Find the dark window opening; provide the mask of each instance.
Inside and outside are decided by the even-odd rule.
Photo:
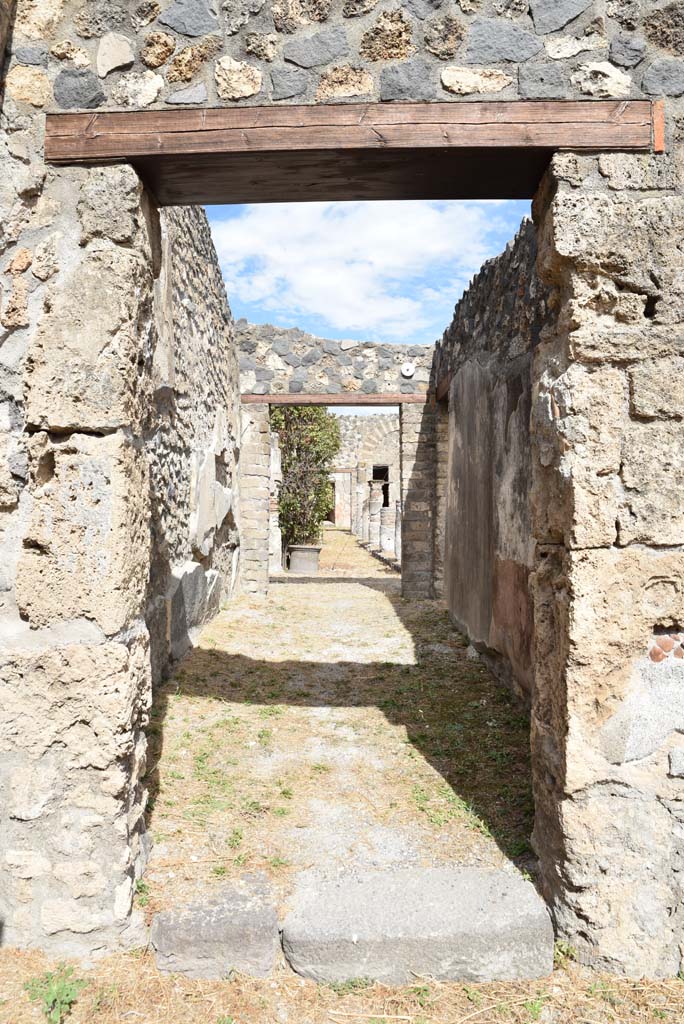
[[[385,465],[373,465],[373,481],[383,481],[383,507],[389,507],[390,502],[389,497],[389,466]]]

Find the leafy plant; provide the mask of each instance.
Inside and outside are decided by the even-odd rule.
[[[564,940],[557,940],[554,945],[554,966],[561,969],[566,967],[568,963],[575,960],[577,955],[575,949],[571,944]]]
[[[74,968],[63,963],[59,963],[55,972],[46,972],[40,976],[29,980],[24,986],[30,1000],[34,1002],[40,1002],[42,1011],[46,1019],[51,1024],[60,1024],[69,1014],[80,993],[87,984],[85,980],[74,977]]]
[[[333,510],[333,493],[329,478],[332,461],[339,451],[341,442],[338,420],[322,406],[273,408],[271,412],[271,428],[279,433],[283,476],[279,496],[279,520],[285,547],[295,544],[316,544],[320,536],[321,525]]]
[[[242,842],[243,838],[243,834],[242,830],[238,828],[234,828],[231,833],[228,839],[228,844],[231,848],[235,849],[239,848]]]
[[[362,991],[373,985],[373,982],[369,979],[361,977],[362,978],[354,978],[341,982],[333,982],[329,983],[329,988],[339,996],[347,995],[355,992]]]
[[[523,1005],[526,1010],[530,1015],[531,1019],[535,1021],[540,1019],[544,1005],[547,999],[547,995],[542,995],[536,998],[526,1001]]]
[[[150,896],[150,888],[148,883],[142,879],[137,879],[135,885],[135,889],[138,900],[138,904],[143,907],[148,904]]]

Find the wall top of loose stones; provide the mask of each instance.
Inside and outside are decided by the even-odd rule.
[[[681,1],[613,0],[282,0],[18,0],[6,90],[15,102],[52,110],[137,108],[202,105],[472,99],[513,99],[684,96],[684,6]]]
[[[434,350],[434,346],[382,344],[364,341],[323,339],[300,330],[253,324],[241,318],[235,325],[240,364],[240,388],[242,394],[341,394],[345,393],[376,394],[410,394],[427,393],[429,384]],[[403,377],[402,366],[406,363],[414,364],[415,370],[410,378]]]

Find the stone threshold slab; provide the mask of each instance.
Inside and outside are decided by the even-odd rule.
[[[320,982],[339,982],[362,978],[393,984],[407,984],[420,975],[438,980],[459,980],[476,982],[540,978],[552,972],[554,935],[548,911],[532,884],[513,872],[450,867],[412,868],[356,873],[333,880],[303,876],[290,904],[291,909],[283,925],[282,939],[285,955],[295,972]]]

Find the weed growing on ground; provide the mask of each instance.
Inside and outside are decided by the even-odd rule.
[[[430,988],[426,985],[412,987],[410,991],[415,997],[421,1008],[426,1008],[430,1000]]]
[[[569,963],[576,960],[576,950],[571,944],[563,940],[557,940],[554,945],[554,967],[562,969],[566,968]]]
[[[24,989],[31,1001],[41,1003],[41,1009],[46,1019],[51,1024],[60,1024],[69,1014],[80,993],[88,985],[85,980],[74,977],[74,968],[61,962],[54,972],[46,972],[42,975],[31,979],[25,983]]]
[[[142,879],[137,879],[135,885],[135,890],[138,904],[142,907],[144,907],[149,903],[150,895],[150,887],[148,883]]]
[[[534,999],[526,1001],[523,1005],[526,1011],[529,1013],[531,1020],[535,1021],[540,1019],[541,1014],[548,997],[546,995],[542,995]]]
[[[333,992],[339,996],[344,996],[353,993],[366,990],[373,985],[373,981],[366,978],[354,978],[341,982],[332,982],[327,985]]]

